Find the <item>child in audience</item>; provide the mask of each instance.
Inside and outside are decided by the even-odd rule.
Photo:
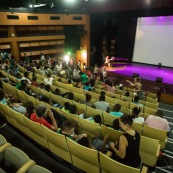
[[[77,140],[83,137],[87,137],[88,136],[84,133],[77,135],[79,134],[76,134],[74,130],[75,130],[75,125],[71,122],[69,120],[65,120],[62,125],[61,130],[58,130],[58,133],[62,134],[70,138],[70,139]]]

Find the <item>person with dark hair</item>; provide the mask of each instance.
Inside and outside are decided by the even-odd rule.
[[[120,130],[119,122],[119,118],[117,118],[113,121],[113,125],[112,126],[114,130]]]
[[[32,94],[30,90],[28,89],[27,88],[27,84],[24,80],[23,83],[21,80],[21,85],[19,89],[25,92],[27,95],[32,96]]]
[[[47,92],[51,92],[51,89],[49,84],[47,84],[45,85],[45,89]]]
[[[99,101],[94,104],[95,108],[101,110],[108,112],[109,112],[109,108],[110,110],[109,105],[110,107],[109,103],[105,102],[105,95],[101,94],[99,98]]]
[[[68,92],[67,97],[67,99],[72,100],[74,100],[74,94],[72,92]]]
[[[144,119],[145,118],[141,117],[138,116],[141,111],[140,107],[134,107],[132,111],[133,122],[135,122],[143,124],[144,123]]]
[[[90,82],[86,82],[84,85],[84,90],[88,90],[87,91],[91,90],[91,87],[89,83]]]
[[[96,137],[91,140],[87,137],[84,136],[84,137],[78,139],[77,142],[79,144],[85,147],[98,150],[98,151],[105,152],[105,148],[109,148],[109,145],[107,143],[109,135],[110,134],[105,134],[104,138],[103,140]]]
[[[127,97],[131,96],[130,95],[130,92],[128,91],[126,91],[124,95]]]
[[[141,78],[140,77],[136,77],[134,80],[134,83],[133,83],[128,80],[125,80],[132,86],[136,88],[134,88],[137,93],[138,96],[140,100],[143,100],[144,99],[144,95],[142,89]]]
[[[30,119],[35,122],[42,124],[52,130],[57,131],[58,127],[55,119],[53,114],[51,110],[47,110],[46,106],[42,104],[39,104],[36,108],[35,112],[31,114]],[[48,121],[44,118],[47,116],[49,116],[51,120],[51,123],[53,124],[48,123]]]
[[[71,106],[69,102],[65,102],[64,105],[61,110],[66,111],[64,112],[70,113],[70,106]]]
[[[156,111],[155,116],[153,115],[149,115],[145,121],[145,124],[154,128],[155,128],[168,131],[169,133],[170,129],[169,124],[167,120],[164,118],[163,119],[164,114],[162,110],[157,110],[157,113]]]
[[[86,93],[85,97],[85,101],[83,100],[80,101],[81,104],[86,104],[88,106],[93,107],[93,105],[94,104],[90,103],[91,99],[91,95],[87,93]]]
[[[52,85],[54,79],[55,78],[51,77],[51,75],[49,71],[47,74],[46,72],[46,77],[44,79],[44,83],[47,84]]]
[[[139,97],[136,95],[134,98],[134,102],[133,103],[139,106],[143,106],[143,104],[140,104],[139,101]]]
[[[66,86],[67,85],[73,87],[72,81],[73,80],[69,79],[68,78]]]
[[[116,148],[114,142],[112,142],[110,143],[110,147],[113,151],[115,155],[113,155],[113,159],[114,159],[119,162],[126,165],[137,168],[138,167],[140,166],[141,160],[139,152],[140,142],[140,134],[136,131],[133,130],[131,126],[132,126],[133,121],[132,116],[125,114],[119,118],[119,123],[121,128],[124,132],[125,133],[121,135],[119,139],[118,146],[118,148]]]
[[[25,113],[26,117],[30,118],[30,116],[33,112],[34,114],[35,109],[33,103],[34,102],[28,102],[25,104],[26,108],[26,115]]]
[[[22,76],[21,81],[24,80],[28,81],[27,82],[27,84],[31,84],[31,81],[29,79],[29,73],[27,72],[25,72],[23,78]]]
[[[70,139],[77,140],[83,137],[87,137],[87,135],[85,133],[81,134],[78,135],[77,133],[76,135],[74,129],[75,131],[75,125],[71,122],[69,120],[65,120],[62,125],[61,130],[58,130],[58,133],[61,134],[62,134],[70,138]]]
[[[77,106],[75,104],[71,104],[70,107],[70,113],[73,114],[77,114]]]
[[[38,87],[37,81],[37,77],[34,75],[32,78],[31,86],[32,85],[36,87]]]
[[[120,104],[115,104],[112,112],[109,113],[112,115],[118,117],[122,116],[123,114],[124,113],[120,112],[121,106]]]
[[[95,123],[99,123],[101,126],[102,122],[102,119],[100,115],[98,114],[94,116],[94,121]]]

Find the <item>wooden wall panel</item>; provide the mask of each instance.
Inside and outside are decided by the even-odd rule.
[[[84,14],[68,14],[70,15],[63,14],[59,14],[60,20],[50,20],[50,17],[55,15],[51,14],[42,14],[24,13],[17,13],[11,14],[11,12],[0,12],[0,17],[1,15],[0,21],[0,25],[35,25],[82,25],[86,24],[86,15]],[[19,16],[19,19],[7,19],[7,15],[15,15]],[[38,16],[38,20],[28,20],[28,16]],[[81,20],[73,20],[73,17],[80,17],[83,19]]]

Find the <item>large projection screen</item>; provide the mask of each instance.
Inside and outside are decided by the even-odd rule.
[[[136,35],[134,49],[133,55],[132,62],[136,62],[148,64],[157,65],[158,65],[160,62],[162,66],[171,67],[173,67],[173,16],[161,16],[157,17],[148,17],[138,18],[138,22],[136,31]]]

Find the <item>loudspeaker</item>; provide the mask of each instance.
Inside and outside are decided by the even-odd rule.
[[[163,78],[157,77],[156,78],[156,82],[158,82],[162,83],[163,82]]]
[[[132,76],[134,78],[139,77],[139,74],[135,73],[133,73]]]

